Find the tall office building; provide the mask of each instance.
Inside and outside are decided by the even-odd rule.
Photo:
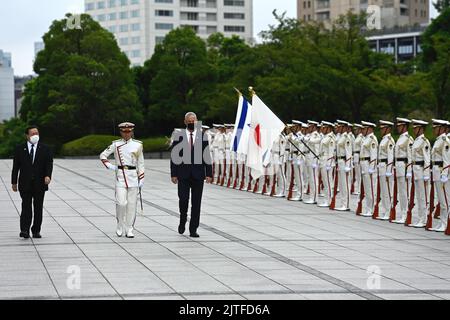
[[[13,118],[15,114],[14,91],[14,72],[12,68],[12,63],[11,54],[0,50],[0,122]]]
[[[85,0],[85,12],[90,15],[104,27],[115,35],[120,47],[128,56],[133,65],[141,65],[153,54],[156,44],[162,42],[166,34],[177,27],[186,26],[193,28],[200,37],[205,39],[213,33],[220,32],[227,36],[238,35],[248,42],[253,42],[253,0]]]
[[[428,24],[430,17],[430,0],[297,0],[298,20],[310,21],[311,20],[329,22],[335,20],[339,15],[344,14],[351,10],[356,13],[362,11],[366,11],[369,5],[376,5],[380,7],[381,24],[381,28],[392,28],[398,26],[403,26],[421,24]]]

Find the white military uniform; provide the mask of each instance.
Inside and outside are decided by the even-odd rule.
[[[450,196],[448,185],[448,182],[444,182],[448,176],[448,168],[444,169],[444,158],[448,158],[450,155],[450,141],[445,132],[436,139],[431,152],[432,166],[433,178],[439,205],[440,203],[441,211],[440,222],[438,226],[430,229],[433,231],[443,232],[446,230],[447,226]],[[445,126],[447,121],[441,123],[437,123]],[[448,159],[446,159],[447,163]]]
[[[228,129],[227,129],[224,135],[225,153],[225,160],[226,166],[225,173],[224,185],[228,187],[231,182],[233,170],[232,169],[232,153],[231,149],[232,149],[231,143],[233,132]]]
[[[225,154],[226,140],[225,142],[226,135],[225,133],[219,132],[215,135],[215,142],[214,146],[216,154],[217,162],[218,166],[217,167],[217,179],[216,183],[219,185],[223,185],[225,181],[226,170],[225,163],[226,159]]]
[[[393,184],[394,152],[395,142],[393,138],[390,133],[383,136],[383,137],[379,145],[378,156],[378,174],[380,181],[378,182],[380,185],[380,201],[382,205],[383,209],[382,214],[378,215],[380,220],[388,220],[390,216],[390,211],[392,207],[393,189]]]
[[[128,140],[120,139],[112,142],[110,146],[100,154],[100,158],[106,168],[115,171],[116,181],[115,191],[116,203],[117,233],[120,237],[124,232],[127,237],[133,237],[133,229],[136,217],[137,201],[139,192],[139,188],[143,186],[145,174],[143,150],[143,142],[133,139]],[[112,154],[114,154],[116,165],[112,165],[107,158]]]
[[[360,156],[361,146],[364,136],[361,132],[356,137],[353,144],[353,163],[355,171],[354,174],[355,174],[354,193],[355,194],[359,194],[359,192],[361,185],[361,177]]]
[[[352,146],[352,142],[351,138],[347,132],[341,134],[339,139],[337,143],[338,182],[339,188],[339,199],[340,205],[337,205],[335,209],[339,211],[350,211],[350,201],[351,181],[350,172],[352,169],[352,157],[353,153]]]
[[[308,181],[310,193],[310,196],[308,200],[303,203],[307,204],[316,204],[318,200],[319,188],[319,183],[318,179],[319,171],[318,160],[313,153],[308,150],[306,153],[306,164],[308,172]],[[321,140],[321,136],[316,130],[305,137],[304,141],[313,152],[318,156]]]
[[[221,137],[221,134],[219,130],[218,131],[219,125],[214,124],[213,126],[215,129],[215,133],[214,133],[212,142],[210,145],[210,147],[213,157],[212,156],[213,162],[213,171],[214,173],[213,182],[218,184],[220,173],[220,160],[219,141]]]
[[[430,174],[431,158],[430,156],[431,146],[429,141],[423,134],[418,137],[415,140],[412,147],[413,173],[415,188],[415,198],[417,206],[417,221],[414,225],[413,221],[409,226],[413,226],[419,228],[425,227],[426,223],[428,203],[428,194],[430,190]]]
[[[409,134],[407,130],[406,132],[400,135],[396,143],[394,155],[395,155],[395,172],[397,183],[397,188],[398,204],[399,208],[396,212],[400,211],[401,215],[400,219],[395,218],[394,223],[404,224],[406,220],[408,207],[409,192],[411,185],[411,176],[412,166],[411,149],[414,142],[413,138]],[[398,118],[397,121],[401,121],[402,123],[409,124],[410,120]],[[396,207],[396,204],[392,205]]]
[[[361,149],[361,156],[360,160],[361,166],[361,170],[365,192],[365,208],[364,212],[362,216],[370,217],[373,215],[375,192],[374,188],[375,184],[375,180],[374,175],[376,171],[378,152],[378,141],[374,133],[371,133],[364,137]]]
[[[441,209],[441,215],[440,217],[441,221],[441,225],[434,231],[445,231],[446,235],[450,235],[449,215],[450,211],[450,133],[447,136],[447,144],[444,148],[443,155],[443,169],[441,172],[441,178],[440,178],[447,207],[447,210],[445,211]]]
[[[333,180],[333,175],[332,171],[335,166],[335,158],[336,138],[335,133],[331,132],[323,136],[320,145],[320,158],[319,165],[324,186],[324,202],[317,205],[320,207],[329,207],[331,203],[334,183]]]

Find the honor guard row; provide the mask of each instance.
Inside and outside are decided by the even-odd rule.
[[[439,232],[450,234],[449,216],[450,190],[449,174],[450,166],[450,121],[432,119],[433,132],[436,138],[433,147],[423,133],[429,123],[421,120],[397,118],[395,122],[380,120],[378,124],[364,121],[355,125],[343,120],[318,122],[310,120],[305,123],[295,120],[288,124],[271,148],[270,162],[265,168],[265,175],[256,180],[252,178],[251,170],[246,164],[246,155],[233,152],[232,143],[234,124],[214,124],[212,128],[204,127],[209,140],[213,168],[214,184],[222,186],[280,198],[284,197],[290,201],[302,201],[306,204],[328,207],[332,210],[341,211],[355,210],[357,215]],[[358,198],[356,208],[351,208],[352,195]],[[396,142],[392,135],[394,128],[399,135]],[[380,142],[374,132],[378,126],[380,136]],[[412,127],[413,137],[408,133]]]

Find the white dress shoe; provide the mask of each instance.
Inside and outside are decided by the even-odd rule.
[[[126,237],[129,238],[134,238],[134,235],[132,231],[131,230],[127,232]]]
[[[284,194],[280,193],[281,194],[275,194],[274,197],[280,198],[284,197]]]
[[[318,207],[329,207],[329,204],[325,203],[321,203],[323,204],[318,204]]]
[[[301,199],[298,195],[297,197],[292,197],[294,198],[289,199],[289,201],[301,201]]]
[[[122,227],[120,227],[118,226],[116,230],[116,233],[118,237],[122,237],[123,235],[123,231]]]
[[[423,228],[427,225],[425,223],[418,221],[420,222],[418,222],[415,224],[411,224],[412,227],[417,228]]]
[[[367,217],[372,217],[373,215],[373,213],[369,212],[365,213],[364,213],[360,216]]]
[[[446,230],[446,226],[442,224],[439,227],[430,229],[431,231],[440,232],[445,232]]]
[[[339,211],[350,211],[350,209],[345,207],[344,205],[343,207],[339,207],[334,209],[334,210]]]
[[[318,203],[312,200],[308,200],[303,202],[306,204],[316,204]]]

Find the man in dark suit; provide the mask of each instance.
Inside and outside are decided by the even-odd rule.
[[[186,130],[180,130],[174,134],[171,155],[171,179],[174,184],[178,184],[178,190],[180,217],[180,223],[178,229],[180,234],[184,234],[188,209],[190,192],[192,195],[191,217],[189,227],[190,237],[199,238],[197,231],[200,221],[201,204],[204,182],[211,183],[213,179],[210,153],[208,139],[203,133],[194,113],[188,112],[185,117]]]
[[[26,129],[27,142],[17,146],[15,151],[11,178],[12,188],[14,192],[19,191],[22,199],[22,209],[20,219],[20,229],[21,227],[20,237],[27,239],[30,237],[30,228],[33,216],[32,205],[34,209],[34,218],[31,230],[34,238],[42,238],[40,233],[42,221],[44,196],[51,181],[53,166],[53,157],[49,148],[45,145],[39,142],[39,132],[37,127],[31,126]]]

